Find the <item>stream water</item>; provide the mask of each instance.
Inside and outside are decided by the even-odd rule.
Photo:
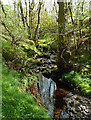
[[[37,85],[39,89],[40,95],[43,103],[47,109],[49,114],[52,116],[50,117],[53,117],[54,105],[55,100],[54,97],[54,92],[56,89],[56,84],[50,77],[49,79],[44,77],[40,72],[39,74],[39,84],[37,84]]]
[[[36,83],[39,94],[43,104],[44,104],[46,109],[47,109],[48,112],[51,117],[52,118],[56,120],[68,118],[71,118],[73,120],[77,118],[91,118],[91,99],[89,99],[85,97],[79,96],[78,94],[74,94],[70,91],[65,90],[63,86],[62,88],[57,88],[56,84],[50,77],[49,79],[43,76],[41,72],[39,74],[39,83]]]
[[[63,89],[57,89],[56,83],[50,78],[49,79],[45,77],[40,73],[39,74],[39,83],[37,83],[37,87],[41,97],[42,101],[51,117],[53,118],[57,118],[60,117],[60,114],[62,118],[66,118],[68,117],[68,113],[67,115],[65,111],[63,111],[64,100],[63,102],[63,94],[62,96]]]

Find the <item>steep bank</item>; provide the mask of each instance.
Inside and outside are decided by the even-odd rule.
[[[3,66],[2,71],[2,118],[7,119],[7,120],[10,119],[23,119],[27,118],[31,119],[35,119],[50,118],[50,117],[46,111],[42,106],[38,106],[35,102],[32,96],[24,90],[24,88],[23,84],[19,84],[19,81],[23,80],[22,79],[18,73]]]

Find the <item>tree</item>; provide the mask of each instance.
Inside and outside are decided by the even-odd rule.
[[[39,5],[38,16],[38,21],[37,26],[35,30],[34,39],[35,41],[37,33],[40,22],[40,12],[42,3],[40,2],[39,1]]]
[[[80,8],[81,14],[79,20],[79,28],[80,38],[82,38],[82,33],[83,21],[84,16],[83,11],[84,13],[83,9],[85,0],[83,0],[82,4]]]
[[[75,26],[72,13],[71,7],[72,3],[72,2],[71,0],[69,4],[68,2],[68,6],[70,13],[72,23],[73,27],[72,25],[73,29],[73,33],[74,39],[74,44],[76,44],[76,40],[75,33]]]
[[[58,56],[57,61],[58,71],[59,69],[60,73],[69,72],[71,70],[72,66],[72,65],[73,64],[69,63],[70,57],[70,53],[66,50],[68,50],[68,47],[64,38],[65,34],[65,24],[64,9],[64,2],[58,2],[59,6],[58,19],[58,33],[59,31],[58,40]]]
[[[64,2],[58,2],[59,6],[58,20],[58,33],[59,31],[58,40],[58,62],[57,60],[58,65],[57,63],[59,69],[60,69],[60,65],[61,65],[60,61],[63,62],[62,64],[64,64],[64,58],[63,60],[62,53],[63,52],[65,47],[64,40],[64,23],[65,25],[64,20]],[[60,63],[60,64],[59,65],[59,63]]]
[[[20,6],[21,16],[24,28],[25,28],[25,22],[24,13],[21,0],[19,2]]]

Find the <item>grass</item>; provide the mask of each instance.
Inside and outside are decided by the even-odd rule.
[[[30,119],[35,119],[50,118],[50,117],[47,112],[43,107],[37,105],[34,100],[33,97],[29,94],[27,94],[24,90],[20,91],[20,89],[18,85],[18,83],[20,80],[21,79],[17,72],[16,72],[12,70],[12,71],[5,67],[3,67],[2,70],[2,118],[7,119],[7,120],[10,119],[27,119],[25,118]]]
[[[88,76],[83,74],[82,76],[80,73],[79,73],[72,71],[70,73],[66,74],[63,75],[63,77],[65,80],[75,84],[75,85],[81,89],[82,94],[86,95],[87,96],[91,97],[91,86],[88,84],[91,84],[91,82],[90,78],[86,77]]]

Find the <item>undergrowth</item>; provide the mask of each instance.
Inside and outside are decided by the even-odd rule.
[[[70,82],[74,84],[79,88],[81,89],[82,94],[87,96],[91,97],[91,82],[90,78],[87,77],[87,75],[78,73],[73,71],[69,72],[71,73],[65,74],[64,73],[63,77],[65,80]]]
[[[47,111],[41,106],[38,106],[35,102],[32,96],[30,95],[20,88],[22,86],[18,86],[18,81],[19,83],[20,79],[22,79],[18,73],[3,66],[2,71],[2,120],[3,118],[8,120],[9,119],[27,119],[25,118],[30,119],[35,119],[50,118],[48,114],[47,115]]]

